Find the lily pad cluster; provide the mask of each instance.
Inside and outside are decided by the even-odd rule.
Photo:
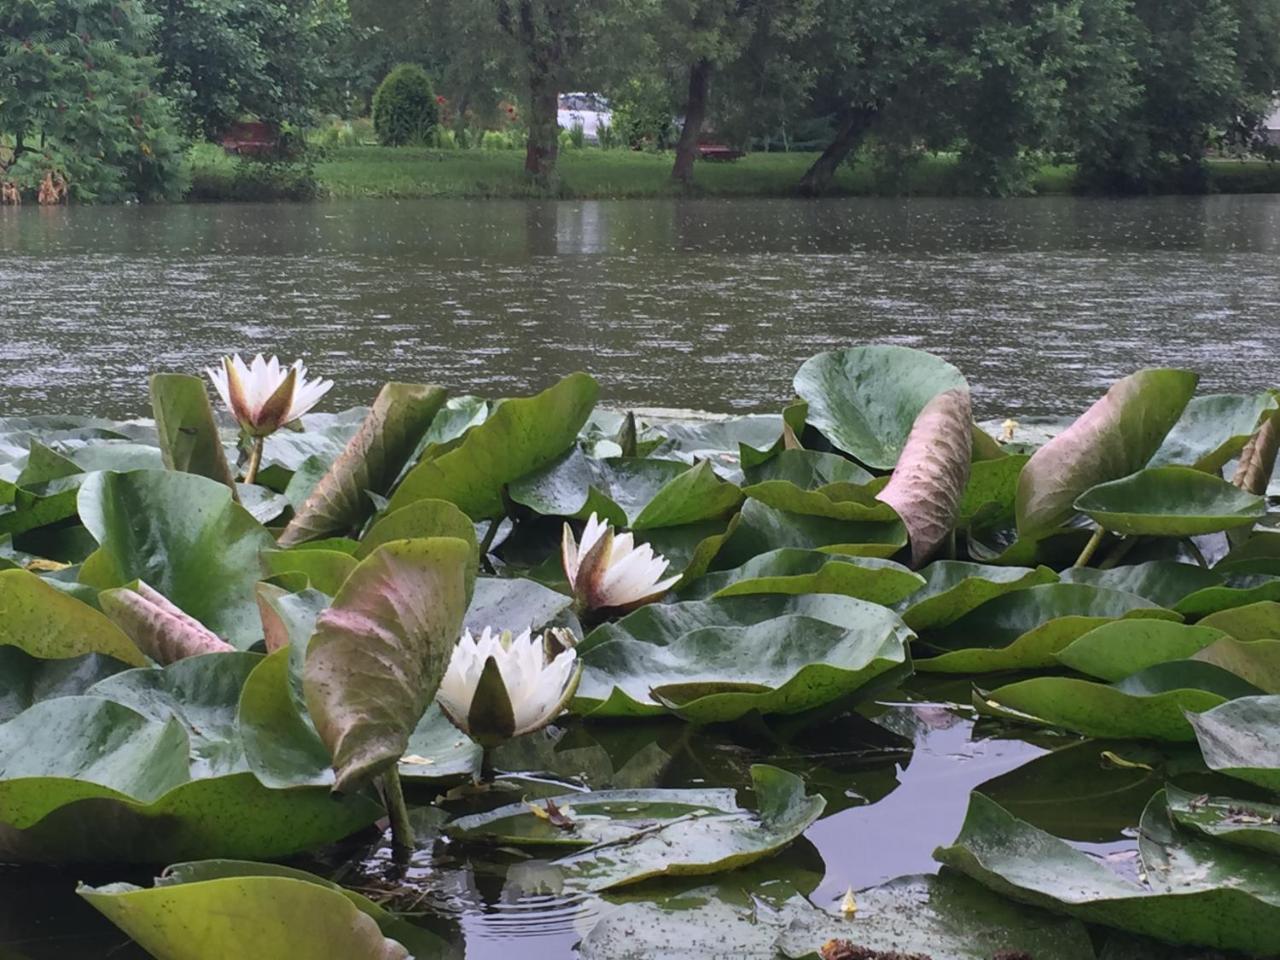
[[[807,956],[827,944],[967,957],[1035,947],[1034,956],[1092,957],[1086,923],[1170,942],[1279,953],[1280,863],[1275,823],[1280,776],[1280,531],[1271,512],[1280,423],[1277,393],[1196,396],[1197,376],[1185,370],[1142,370],[1118,382],[1077,419],[1048,430],[978,424],[964,374],[940,358],[902,346],[858,346],[817,355],[796,373],[795,396],[778,415],[686,420],[602,408],[593,378],[576,372],[533,396],[485,400],[418,384],[387,384],[366,411],[312,412],[323,391],[297,368],[226,363],[217,383],[234,419],[216,415],[201,380],[170,374],[152,380],[153,418],[122,423],[63,415],[0,419],[0,862],[178,862],[152,887],[86,887],[84,897],[160,957],[229,955],[245,948],[229,928],[193,954],[187,935],[201,916],[252,901],[284,943],[296,918],[319,912],[342,931],[306,930],[356,957],[444,956],[444,942],[423,945],[378,906],[311,875],[249,862],[313,852],[389,816],[398,830],[407,814],[403,799],[442,800],[444,834],[459,846],[527,850],[540,885],[592,897],[659,878],[704,878],[644,907],[659,932],[704,919],[746,955]],[[907,878],[859,895],[858,924],[787,891],[767,922],[750,924],[709,877],[777,854],[822,815],[827,798],[772,764],[751,768],[748,799],[718,786],[687,790],[644,786],[546,795],[528,802],[467,792],[548,724],[811,725],[836,711],[868,706],[914,674],[971,681],[971,709],[993,720],[1078,738],[1186,744],[1206,771],[1242,786],[1199,795],[1170,783],[1143,814],[1140,878],[1113,878],[1084,854],[977,794],[940,878]],[[622,913],[605,915],[581,945],[585,956],[619,956]],[[543,647],[558,683],[526,703],[517,672],[537,673]],[[895,918],[915,903],[912,933]]]

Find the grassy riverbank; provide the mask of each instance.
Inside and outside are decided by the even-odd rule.
[[[313,182],[295,172],[278,173],[249,164],[247,173],[217,147],[203,145],[192,151],[192,200],[308,199],[315,195],[336,199],[449,197],[462,198],[510,198],[537,195],[523,177],[521,152],[474,150],[465,151],[367,146],[329,149],[315,165]],[[656,197],[681,193],[670,181],[671,155],[615,151],[566,151],[560,159],[561,195],[572,198]],[[754,154],[732,163],[699,163],[695,176],[695,192],[708,196],[791,196],[814,154]],[[832,193],[847,196],[894,194],[944,196],[965,193],[953,158],[935,155],[916,163],[900,183],[884,183],[867,164],[840,169]],[[1210,191],[1225,193],[1280,192],[1280,165],[1257,161],[1215,161],[1210,164]],[[1069,165],[1046,165],[1034,177],[1034,192],[1045,195],[1072,193],[1075,170]]]

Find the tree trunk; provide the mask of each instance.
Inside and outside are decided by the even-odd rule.
[[[528,121],[528,136],[525,166],[526,174],[539,186],[549,190],[554,185],[559,139],[559,131],[557,119],[558,93],[551,72],[534,65],[530,72],[530,107]]]
[[[676,147],[676,154],[671,176],[674,181],[687,185],[692,182],[694,162],[698,153],[698,145],[705,116],[712,66],[706,59],[700,59],[691,66],[689,73],[688,92],[685,110],[685,118],[680,137]]]
[[[843,112],[835,137],[805,173],[799,182],[799,193],[814,197],[827,191],[838,168],[861,143],[874,123],[878,112],[874,107],[849,107]]]

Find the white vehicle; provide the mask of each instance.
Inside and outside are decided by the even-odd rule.
[[[583,128],[586,141],[593,143],[599,143],[599,131],[601,127],[612,126],[611,111],[607,100],[597,94],[579,92],[560,94],[558,101],[557,119],[559,127],[568,131],[579,125]]]

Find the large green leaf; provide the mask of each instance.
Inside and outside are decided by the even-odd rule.
[[[270,533],[236,502],[227,486],[194,474],[146,470],[127,473],[96,473],[87,478],[79,493],[79,516],[101,546],[81,570],[81,580],[100,590],[122,586],[141,579],[186,612],[238,647],[245,648],[263,637],[254,594],[255,583],[264,575],[260,552],[275,545]]]
[[[450,538],[388,542],[362,561],[343,586],[329,609],[321,614],[307,652],[304,678],[307,707],[320,735],[334,759],[337,790],[345,791],[386,770],[404,754],[410,735],[434,695],[460,632],[468,600],[467,566],[472,555],[468,543]]]
[[[970,476],[959,504],[959,523],[963,528],[976,527],[988,528],[1013,526],[1015,522],[1015,505],[1019,476],[1029,457],[1025,455],[1009,455],[997,459],[977,461],[971,465]]]
[[[1280,792],[1280,760],[1276,752],[1276,744],[1280,739],[1280,695],[1236,699],[1188,718],[1207,765],[1213,770]]]
[[[356,532],[374,511],[375,505],[371,495],[386,496],[444,403],[447,392],[441,387],[389,382],[383,386],[359,429],[310,494],[279,538],[282,546]]]
[[[352,555],[340,551],[308,548],[304,549],[295,548],[287,550],[268,550],[263,552],[262,557],[265,573],[273,578],[290,573],[299,573],[305,576],[313,588],[331,596],[336,594],[358,563]]]
[[[478,547],[474,523],[453,504],[443,500],[422,499],[380,517],[360,541],[354,552],[356,558],[363,558],[384,543],[402,539],[426,539],[434,537],[452,537],[466,541],[477,554],[473,567],[478,567]]]
[[[929,644],[944,652],[926,659],[917,659],[916,666],[919,671],[955,673],[986,672],[1010,669],[1046,668],[1057,665],[1056,654],[1085,633],[1109,620],[1124,618],[1178,619],[1178,615],[1131,594],[1085,584],[1052,583],[1007,593],[988,602],[928,637]]]
[[[138,667],[148,662],[131,640],[102,613],[47,583],[37,575],[21,569],[0,570],[0,644],[18,647],[30,655],[45,659],[57,659],[75,657],[88,653],[102,653]]]
[[[282,875],[251,875],[159,884],[150,890],[123,883],[98,887],[80,886],[76,892],[159,960],[207,960],[212,957],[250,957],[272,960],[332,957],[347,960],[409,960],[411,953],[398,941],[387,937],[370,911],[353,901],[351,896],[316,879]]]
[[[770,458],[752,466],[744,468],[744,474],[747,482],[752,485],[775,481],[791,483],[803,490],[810,490],[836,483],[864,485],[874,480],[872,475],[852,461],[837,454],[798,449],[782,449]]]
[[[907,625],[918,632],[937,630],[945,627],[998,596],[1035,586],[1056,582],[1058,576],[1048,567],[1029,568],[996,566],[941,559],[931,564],[922,571],[926,582],[920,591],[909,596],[902,605],[901,613]]]
[[[734,791],[726,788],[700,788],[696,789],[657,789],[607,790],[564,795],[507,805],[485,813],[462,817],[452,821],[446,827],[447,834],[460,841],[498,845],[588,847],[598,843],[615,843],[664,826],[676,819],[739,812]]]
[[[239,772],[247,769],[236,721],[236,709],[247,678],[263,658],[257,654],[237,652],[188,658],[163,668],[146,668],[127,671],[102,680],[87,691],[88,695],[102,697],[123,705],[154,721],[161,722],[176,719],[187,730],[190,756],[190,775],[193,779]]]
[[[477,634],[487,627],[497,630],[510,630],[517,634],[526,629],[537,631],[550,624],[572,605],[572,598],[531,580],[485,577],[476,581],[473,595],[464,619],[465,628]]]
[[[1075,509],[1087,515],[1107,531],[1129,536],[1191,537],[1251,525],[1266,513],[1266,499],[1248,493],[1217,477],[1189,467],[1168,466],[1141,470],[1127,477],[1092,487],[1075,500]]]
[[[682,594],[687,600],[769,593],[791,594],[822,593],[840,594],[888,606],[916,593],[924,583],[924,578],[901,565],[887,560],[865,557],[852,557],[823,552],[786,548],[759,555],[738,568],[706,575],[693,582]]]
[[[1207,586],[1180,599],[1172,608],[1190,619],[1204,618],[1216,613],[1267,601],[1280,601],[1280,576],[1228,573],[1219,584]]]
[[[1003,716],[1010,715],[1100,738],[1139,738],[1189,742],[1195,736],[1187,714],[1206,711],[1231,699],[1256,694],[1258,689],[1216,665],[1189,660],[1159,663],[1111,685],[1068,677],[1039,677],[1010,684],[974,699],[979,710]]]
[[[553,461],[572,444],[595,404],[598,393],[597,383],[587,374],[575,373],[534,397],[504,400],[488,419],[465,434],[456,447],[420,463],[405,477],[388,504],[391,511],[423,498],[443,499],[452,502],[477,521],[503,514],[502,488]]]
[[[675,818],[653,829],[591,847],[558,860],[554,864],[566,890],[601,891],[654,878],[703,875],[741,867],[777,852],[795,839],[820,815],[826,804],[821,796],[806,796],[802,779],[775,767],[755,764],[750,770],[757,811],[740,810],[727,816],[710,811],[705,815],[692,814]]]
[[[797,395],[809,403],[809,421],[836,446],[872,469],[889,470],[896,465],[916,417],[937,394],[953,388],[968,388],[961,371],[936,356],[915,349],[889,345],[871,345],[821,353],[805,362],[795,376],[794,385]]]
[[[739,522],[723,544],[715,562],[720,569],[741,565],[757,555],[781,548],[794,548],[857,556],[889,558],[907,545],[906,527],[899,521],[879,522],[851,522],[778,510],[754,499],[748,499],[741,510]],[[886,504],[877,509],[891,510]]]
[[[1239,641],[1231,637],[1224,637],[1195,653],[1193,659],[1211,663],[1230,671],[1268,694],[1280,694],[1280,640]]]
[[[1280,857],[1280,806],[1220,797],[1198,796],[1170,785],[1165,790],[1169,814],[1177,825],[1216,840]]]
[[[876,494],[885,484],[880,480],[865,486],[840,482],[806,490],[786,481],[771,480],[743,488],[743,494],[774,509],[792,514],[824,518],[853,523],[889,523],[900,519],[893,507],[877,499]]]
[[[1118,681],[1155,664],[1190,658],[1227,636],[1212,628],[1167,621],[1144,619],[1129,619],[1106,623],[1080,636],[1057,655],[1059,661],[1079,672],[1108,681]]]
[[[1181,416],[1150,461],[1150,466],[1181,465],[1216,474],[1230,461],[1238,456],[1259,425],[1261,418],[1277,406],[1276,396],[1268,392],[1251,394],[1223,394],[1195,397],[1188,403]]]
[[[279,649],[261,660],[245,680],[238,704],[236,726],[247,766],[265,787],[280,790],[301,786],[331,787],[335,779],[330,755],[307,714],[301,672],[305,643]]]
[[[1199,379],[1192,372],[1168,369],[1145,369],[1121,380],[1073,424],[1034,453],[1020,474],[1016,507],[1019,536],[1037,539],[1053,532],[1072,516],[1074,503],[1081,494],[1096,485],[1127,476],[1146,465],[1183,412]]]
[[[167,469],[198,474],[221,483],[234,490],[234,479],[227,461],[204,382],[200,378],[182,374],[155,374],[150,379],[151,403],[164,464]]]
[[[482,748],[457,729],[447,718],[437,704],[433,703],[427,710],[410,736],[405,754],[400,758],[398,767],[401,779],[431,782],[458,779],[474,779],[480,774],[483,756]],[[525,742],[530,738],[526,737],[513,742]]]
[[[0,646],[0,723],[10,720],[34,704],[43,700],[84,694],[95,682],[129,668],[127,664],[104,655],[90,654],[65,659],[49,660],[33,657],[16,646]]]
[[[972,456],[972,413],[968,389],[952,389],[935,396],[917,417],[888,485],[877,495],[878,499],[892,506],[907,528],[913,565],[919,567],[936,553],[953,534],[959,515],[960,502],[968,481]]]
[[[1062,572],[1061,578],[1063,582],[1085,583],[1135,594],[1163,607],[1173,608],[1184,598],[1207,588],[1215,587],[1224,581],[1221,574],[1197,565],[1158,560],[1136,564],[1116,566],[1106,570],[1093,567],[1073,567]]]
[[[1280,639],[1280,602],[1270,601],[1259,601],[1248,605],[1220,611],[1202,619],[1200,625],[1219,629],[1241,641],[1249,641],[1263,639]]]
[[[703,723],[734,720],[753,710],[763,713],[798,713],[851,693],[872,679],[908,661],[905,646],[912,636],[894,613],[882,607],[843,596],[824,594],[794,596],[773,594],[645,607],[618,622],[599,627],[579,646],[584,672],[573,706],[581,713],[601,716],[656,715],[668,710],[690,721]]]
[[[918,956],[956,960],[989,960],[993,957],[1031,956],[1038,960],[1090,960],[1095,956],[1084,925],[998,897],[964,877],[945,872],[940,876],[905,876],[856,894],[857,914],[849,918],[813,907],[791,911],[793,917],[777,941],[779,951],[788,958],[809,958],[831,940],[844,941],[867,952],[865,956],[903,957]]]
[[[1167,942],[1195,944],[1221,949],[1234,949],[1257,955],[1268,955],[1280,951],[1280,905],[1236,888],[1192,885],[1179,892],[1157,892],[1117,876],[1095,858],[1013,817],[983,795],[973,794],[962,831],[953,845],[936,851],[936,858],[1006,896],[1095,923],[1148,935]]]

